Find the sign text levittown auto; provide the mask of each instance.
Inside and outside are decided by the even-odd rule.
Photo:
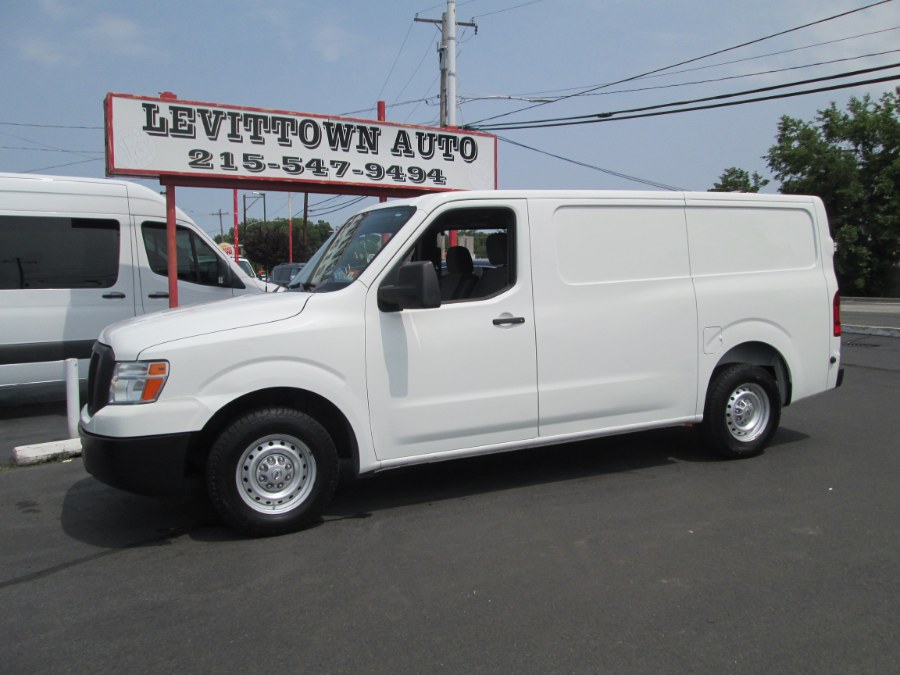
[[[168,98],[152,98],[110,93],[106,98],[107,168],[108,175],[155,176],[198,176],[235,180],[250,179],[366,186],[409,192],[455,189],[494,189],[496,185],[496,138],[485,134],[346,118],[189,102]]]

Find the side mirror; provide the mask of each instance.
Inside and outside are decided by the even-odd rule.
[[[227,263],[220,259],[218,262],[218,284],[220,287],[240,289],[246,288],[245,286],[237,275],[233,273],[230,267]]]
[[[386,283],[379,287],[377,296],[379,309],[386,312],[392,312],[404,309],[422,309],[439,307],[441,303],[441,296],[437,276],[433,264],[428,260],[403,264],[398,271],[396,283],[392,284]]]

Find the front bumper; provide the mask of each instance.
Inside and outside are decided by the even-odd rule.
[[[184,492],[188,453],[193,435],[189,433],[127,438],[116,438],[100,436],[89,433],[82,426],[79,430],[84,464],[87,471],[100,481],[117,488],[143,495],[176,495]]]

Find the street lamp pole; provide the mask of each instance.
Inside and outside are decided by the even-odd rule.
[[[259,192],[252,192],[251,194],[256,196],[251,198],[250,207],[261,198],[263,199],[263,205],[264,213],[263,222],[267,222],[266,201],[266,194]],[[246,236],[247,218],[247,211],[248,207],[247,200],[247,195],[246,193],[242,195],[243,201],[243,232],[242,237]]]
[[[263,222],[267,222],[266,205],[266,193],[260,192],[253,192],[252,194],[256,195],[257,199],[252,202],[251,205],[260,197],[261,197],[263,201],[263,205],[264,213]]]
[[[246,197],[247,197],[246,193],[242,195],[243,201],[243,230],[241,234],[241,239],[244,239],[246,237],[247,219],[247,208]]]

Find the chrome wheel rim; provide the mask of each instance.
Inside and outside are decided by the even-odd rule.
[[[725,411],[727,428],[732,437],[741,442],[752,442],[762,436],[768,425],[771,412],[770,402],[765,390],[760,385],[748,383],[739,386],[731,393]]]
[[[261,513],[274,514],[290,511],[304,502],[314,487],[316,475],[316,465],[314,457],[308,446],[296,437],[283,434],[273,434],[259,439],[245,449],[238,463],[235,476],[239,494],[244,502],[251,508]]]

